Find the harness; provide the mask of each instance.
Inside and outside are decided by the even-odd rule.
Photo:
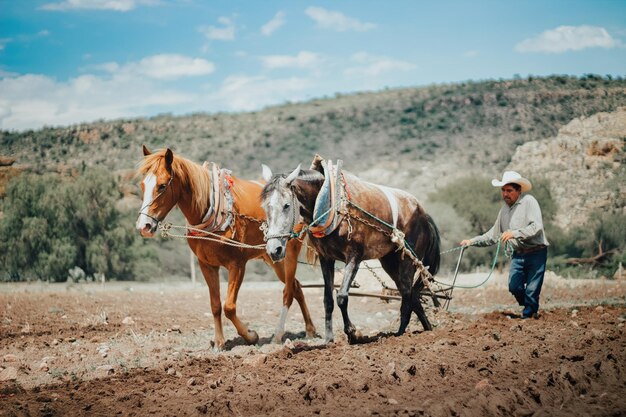
[[[402,252],[402,257],[408,256],[416,268],[413,280],[412,287],[420,280],[426,289],[432,297],[435,305],[439,306],[436,296],[429,284],[435,280],[429,271],[429,267],[424,265],[407,241],[403,232],[396,228],[395,224],[389,224],[361,207],[352,199],[346,183],[344,174],[341,170],[342,161],[338,159],[337,164],[333,167],[331,160],[327,162],[320,159],[313,162],[320,162],[324,170],[324,181],[315,203],[313,219],[310,225],[305,225],[298,233],[294,230],[297,215],[294,211],[299,208],[299,202],[293,192],[294,212],[290,232],[281,234],[268,235],[266,222],[262,226],[266,241],[273,238],[293,238],[300,239],[308,230],[315,238],[321,238],[333,232],[344,219],[348,222],[348,241],[352,232],[351,219],[362,223],[375,229],[388,236],[397,247],[396,251]],[[347,207],[352,207],[379,224],[373,223],[349,211]],[[330,208],[322,212],[326,207]]]
[[[162,219],[159,219],[153,216],[146,212],[144,214],[144,210],[148,207],[157,199],[168,190],[171,183],[174,177],[173,178],[173,173],[170,173],[170,178],[168,182],[165,186],[162,191],[161,191],[148,203],[142,207],[141,208],[139,212],[140,216],[142,214],[149,218],[153,220],[158,224],[161,223]]]
[[[204,234],[203,232],[223,232],[233,225],[234,216],[232,211],[233,205],[233,199],[231,191],[233,184],[232,171],[225,169],[220,169],[216,163],[210,162],[204,162],[203,167],[209,172],[211,188],[209,199],[209,204],[206,212],[200,224],[194,225],[188,231],[188,236],[196,236]]]
[[[343,160],[337,160],[336,165],[333,165],[331,159],[327,161],[321,161],[325,178],[315,203],[313,214],[313,221],[309,226],[308,230],[315,238],[321,238],[330,234],[337,229],[345,217],[347,212],[347,204],[349,199],[349,195],[345,186],[345,179],[341,170]]]

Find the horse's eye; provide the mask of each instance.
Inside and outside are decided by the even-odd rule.
[[[290,203],[286,203],[283,208],[283,210],[288,210],[290,207]]]
[[[160,192],[164,191],[167,186],[166,184],[162,184],[158,186],[158,191]]]

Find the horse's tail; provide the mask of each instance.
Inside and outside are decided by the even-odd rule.
[[[440,238],[439,231],[434,221],[430,215],[426,214],[425,215],[427,219],[428,227],[429,243],[426,249],[424,256],[423,263],[429,267],[429,272],[434,276],[438,272],[440,265],[441,256],[440,255]]]
[[[424,265],[429,267],[429,271],[433,276],[438,272],[440,265],[440,238],[439,231],[432,217],[426,213],[419,207],[415,212],[413,216],[412,226],[407,237],[409,242],[414,242],[415,253],[420,259]]]

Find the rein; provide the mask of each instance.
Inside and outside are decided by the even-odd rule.
[[[268,235],[268,227],[267,221],[262,222],[260,229],[262,230],[264,235],[264,239],[266,242],[270,239],[277,239],[286,238],[290,239],[294,238],[299,239],[302,234],[308,229],[308,224],[303,228],[300,233],[295,232],[295,226],[299,223],[298,221],[300,217],[299,212],[300,204],[294,192],[292,192],[292,216],[291,225],[289,228],[289,232],[280,234],[276,234]]]
[[[198,225],[191,226],[191,225],[180,226],[169,223],[163,223],[163,219],[159,219],[143,211],[168,190],[174,178],[173,173],[170,173],[170,179],[163,189],[147,204],[143,206],[139,212],[155,221],[162,237],[206,240],[221,243],[226,245],[248,249],[254,249],[263,250],[266,244],[254,245],[250,245],[212,232],[219,226],[220,228],[223,224],[215,224],[217,215],[227,215],[221,223],[225,223],[229,220],[228,215],[245,219],[245,220],[263,224],[262,220],[253,217],[238,213],[233,210],[226,211],[222,210],[216,211],[212,210],[211,201],[204,222]],[[185,235],[171,233],[171,229],[183,229],[187,231]],[[225,178],[231,188],[234,183],[231,176],[227,175]],[[212,224],[215,227],[210,230],[205,229]],[[218,204],[222,208],[224,204]],[[223,180],[220,176],[219,181]],[[213,200],[213,194],[210,199]]]
[[[254,245],[250,245],[206,230],[198,229],[188,225],[184,226],[179,226],[168,223],[161,223],[159,227],[162,237],[167,237],[187,239],[197,239],[210,241],[241,248],[248,249],[263,250],[266,245],[264,244]],[[190,234],[188,233],[184,234],[175,234],[169,231],[172,229],[182,229],[193,232]]]
[[[168,190],[171,183],[174,177],[172,172],[171,174],[170,172],[170,179],[161,192],[157,193],[157,195],[148,203],[142,207],[138,213],[138,214],[142,214],[149,218],[153,220],[157,223],[157,226],[161,223],[162,219],[160,220],[157,218],[147,213],[143,212],[145,208],[149,207],[152,203]]]
[[[351,206],[362,212],[380,223],[391,229],[390,233],[366,220],[352,214],[346,209],[346,220],[349,224],[349,230],[353,229],[348,221],[350,217],[379,231],[389,236],[392,242],[398,246],[397,251],[402,251],[410,257],[416,267],[416,271],[413,280],[413,286],[420,277],[424,285],[434,297],[434,293],[430,288],[429,282],[434,282],[434,278],[415,253],[406,240],[404,234],[398,229],[372,214],[367,211],[351,200],[344,177],[342,183],[345,192],[341,199],[333,205],[325,212],[320,215],[309,224],[305,225],[299,233],[295,232],[296,216],[295,209],[300,205],[293,205],[294,209],[292,219],[292,224],[289,232],[281,234],[267,235],[267,225],[262,227],[266,241],[273,238],[285,238],[289,239],[296,238],[300,238],[305,232],[310,231],[311,224],[314,224],[333,210],[337,210],[342,202],[346,202],[347,206]],[[297,198],[292,188],[292,201],[297,201]]]

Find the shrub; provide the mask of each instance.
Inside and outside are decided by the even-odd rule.
[[[112,176],[107,171],[91,170],[74,180],[50,174],[41,176],[26,174],[14,179],[8,186],[2,209],[5,214],[0,221],[0,234],[4,237],[0,243],[0,271],[5,272],[3,279],[16,280],[33,279],[65,281],[71,268],[80,267],[87,275],[104,274],[107,278],[132,279],[138,254],[134,248],[143,244],[135,233],[129,220],[123,217],[115,207],[119,194],[118,188]]]

